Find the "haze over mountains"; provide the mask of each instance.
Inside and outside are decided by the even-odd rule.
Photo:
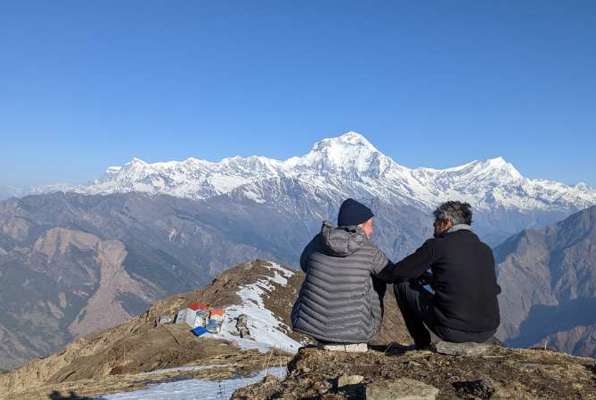
[[[33,356],[47,353],[61,347],[75,337],[117,324],[140,312],[158,298],[203,286],[224,269],[252,258],[268,259],[295,266],[303,247],[320,227],[322,220],[335,220],[338,206],[345,197],[354,197],[370,204],[377,216],[375,240],[391,259],[399,259],[422,243],[431,233],[431,211],[439,202],[449,199],[468,200],[475,208],[475,228],[484,239],[494,245],[528,227],[539,227],[555,222],[596,203],[596,191],[585,185],[568,186],[557,182],[524,178],[513,166],[501,158],[472,162],[462,166],[443,170],[403,167],[379,151],[360,134],[351,132],[318,142],[308,154],[282,161],[262,157],[230,158],[217,162],[189,159],[184,161],[148,164],[136,159],[121,167],[111,167],[104,176],[88,185],[76,186],[61,185],[37,189],[38,194],[0,201],[0,353],[1,367],[14,366]]]

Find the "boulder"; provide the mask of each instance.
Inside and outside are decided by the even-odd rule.
[[[350,385],[356,385],[362,383],[364,377],[360,375],[344,375],[346,374],[339,376],[337,386],[339,388]]]
[[[432,349],[436,352],[440,354],[458,356],[478,356],[490,353],[494,346],[489,344],[481,343],[468,342],[462,343],[455,343],[444,341],[440,341],[432,345]]]
[[[357,343],[355,344],[336,344],[324,345],[322,349],[329,351],[335,351],[353,353],[364,353],[368,351],[368,345],[365,343]]]
[[[439,392],[439,389],[419,381],[407,378],[401,378],[394,380],[388,380],[371,383],[366,388],[366,400],[435,400]]]
[[[170,315],[161,315],[159,318],[158,323],[161,325],[166,324],[170,324],[174,322],[174,316]]]

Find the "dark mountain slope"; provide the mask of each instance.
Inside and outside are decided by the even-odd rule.
[[[528,346],[538,344],[546,344],[562,351],[585,355],[596,355],[596,207],[592,207],[575,214],[557,224],[538,230],[527,230],[511,238],[496,249],[499,281],[504,291],[500,297],[503,320],[500,333],[510,344],[518,346]]]
[[[202,222],[198,216],[207,213],[205,206],[197,202],[164,196],[152,197],[140,194],[97,196],[57,193],[10,200],[0,203],[0,367],[13,367],[32,357],[46,354],[59,348],[78,336],[113,326],[144,310],[151,302],[170,294],[203,286],[227,266],[252,257],[272,257],[272,252],[223,236],[215,226]]]

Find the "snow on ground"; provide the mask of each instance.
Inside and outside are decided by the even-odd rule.
[[[230,364],[214,364],[212,365],[205,365],[185,366],[172,368],[160,369],[144,373],[147,374],[159,374],[173,372],[177,372],[196,371],[217,368],[230,367],[234,365]]]
[[[242,387],[258,382],[267,375],[273,375],[281,379],[285,378],[287,371],[285,367],[281,368],[272,368],[261,371],[254,376],[246,377],[240,377],[226,380],[218,381],[191,379],[165,383],[154,385],[146,389],[130,392],[107,395],[97,398],[96,400],[189,400],[197,399],[206,400],[226,400],[230,398],[234,391]]]
[[[287,279],[292,276],[293,272],[275,263],[271,263],[267,268],[275,273],[270,277],[265,277],[252,284],[241,287],[237,293],[241,300],[241,304],[226,307],[221,333],[217,334],[206,334],[207,337],[218,338],[234,342],[242,349],[256,349],[265,352],[274,347],[294,354],[302,345],[288,336],[284,332],[291,330],[264,306],[263,296],[269,293],[273,290],[272,282],[282,286],[287,286]],[[248,317],[248,327],[252,338],[239,338],[236,326],[237,317],[245,313]]]

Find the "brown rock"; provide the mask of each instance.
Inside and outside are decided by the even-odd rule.
[[[455,343],[444,341],[439,341],[433,345],[433,350],[440,354],[458,356],[478,356],[489,353],[495,346],[487,344],[482,344],[470,342],[462,343]]]
[[[383,381],[377,382],[367,385],[366,392],[366,400],[435,400],[439,392],[439,389],[416,380],[405,378],[401,378],[393,381]]]
[[[362,383],[364,377],[360,375],[344,375],[346,374],[342,375],[338,378],[338,385],[337,383],[338,388],[349,385],[354,385]]]

